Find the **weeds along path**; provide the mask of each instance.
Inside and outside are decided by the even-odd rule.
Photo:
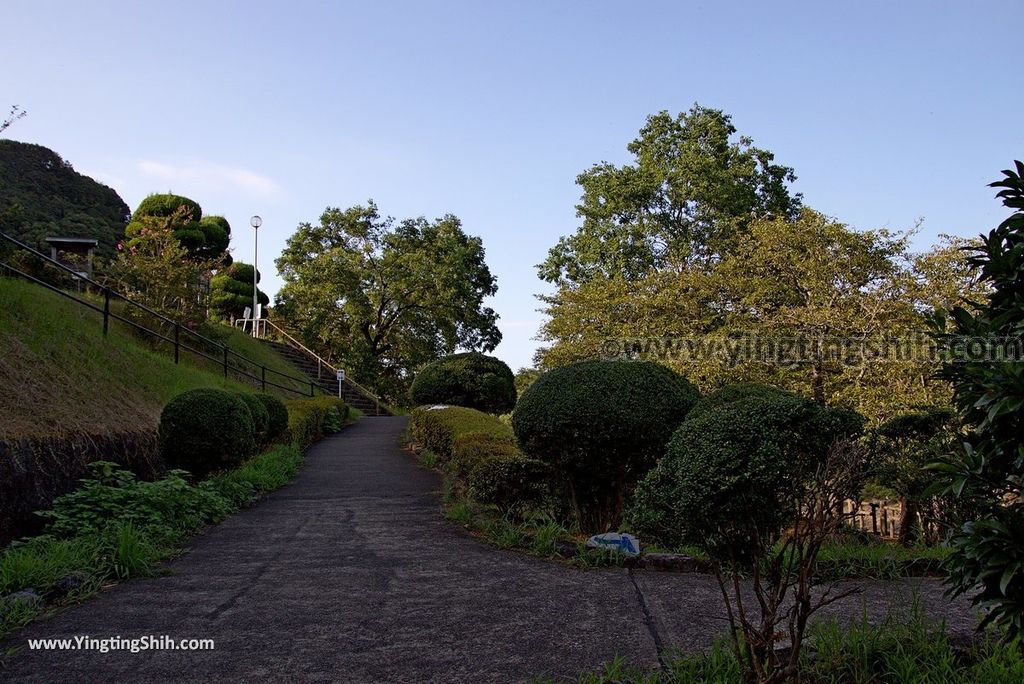
[[[570,676],[620,655],[635,665],[658,666],[660,649],[703,649],[724,629],[718,589],[710,576],[607,569],[584,571],[490,547],[443,519],[439,510],[437,475],[418,466],[398,445],[406,417],[368,418],[311,448],[298,480],[197,538],[189,553],[168,565],[169,576],[132,581],[19,632],[0,649],[17,648],[0,671],[0,680],[40,681],[294,680],[364,682],[526,682],[539,675]],[[947,604],[937,581],[870,583],[863,594],[833,608],[853,618],[882,615],[889,605],[907,605],[913,591],[919,591],[929,613],[947,618],[953,631],[970,631],[974,621],[965,603]],[[31,651],[28,638],[131,637],[214,638],[213,651]]]

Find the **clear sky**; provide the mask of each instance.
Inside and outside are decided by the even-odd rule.
[[[596,161],[626,162],[626,146],[652,112],[687,110],[694,102],[728,111],[738,129],[794,169],[807,204],[859,228],[904,229],[925,218],[917,244],[922,250],[940,233],[972,235],[992,227],[1005,214],[985,185],[1024,153],[1019,55],[1024,2],[700,2],[455,2],[265,2],[150,2],[5,0],[0,18],[0,109],[17,103],[29,112],[6,135],[53,148],[79,170],[115,188],[132,208],[150,191],[184,193],[232,222],[235,259],[252,261],[251,214],[262,214],[259,263],[271,294],[281,285],[271,263],[300,221],[315,222],[324,208],[376,200],[382,212],[399,218],[456,213],[468,233],[481,236],[500,289],[493,301],[505,339],[496,353],[515,368],[530,363],[540,316],[534,294],[548,290],[533,269],[559,237],[577,228],[575,176]]]

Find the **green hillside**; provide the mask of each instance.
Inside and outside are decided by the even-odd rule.
[[[63,434],[104,434],[155,429],[162,406],[173,395],[194,387],[248,388],[239,379],[225,380],[219,365],[183,352],[180,365],[176,366],[171,355],[154,347],[114,321],[107,337],[103,337],[101,315],[38,286],[0,276],[0,439],[52,436]],[[224,327],[216,331],[232,349],[264,366],[300,378],[303,374],[269,348],[237,330]],[[278,391],[283,398],[296,397],[298,393]],[[297,389],[308,390],[308,384],[288,383]]]
[[[98,254],[107,257],[113,256],[117,242],[123,238],[130,209],[113,189],[75,171],[72,166],[55,152],[43,146],[10,140],[0,140],[0,230],[48,253],[49,248],[44,239],[51,236],[92,238],[98,240]]]

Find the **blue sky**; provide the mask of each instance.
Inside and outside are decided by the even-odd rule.
[[[926,220],[915,244],[923,250],[940,233],[971,235],[992,227],[1004,214],[985,184],[1024,153],[1024,128],[1018,123],[1024,103],[1016,65],[1024,2],[729,2],[441,2],[65,2],[6,0],[0,19],[0,108],[18,104],[29,112],[6,135],[51,147],[81,171],[114,187],[132,208],[149,192],[173,190],[199,201],[205,212],[225,214],[233,225],[235,258],[252,260],[251,214],[261,214],[260,265],[268,291],[280,286],[271,262],[300,221],[315,221],[327,205],[345,207],[374,198],[383,213],[399,217],[456,213],[469,233],[482,236],[500,291],[490,304],[499,312],[505,340],[496,353],[514,367],[529,365],[541,316],[534,295],[547,290],[533,269],[559,237],[575,230],[576,175],[596,161],[626,162],[626,146],[651,112],[687,110],[694,102],[727,110],[738,129],[794,168],[807,204],[860,228],[908,229],[919,216]]]

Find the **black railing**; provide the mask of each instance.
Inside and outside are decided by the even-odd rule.
[[[289,375],[252,360],[232,349],[227,344],[212,339],[193,330],[187,326],[125,296],[108,286],[99,283],[0,231],[0,238],[41,260],[46,264],[69,274],[78,282],[101,293],[102,305],[40,279],[0,260],[0,269],[9,274],[30,281],[101,314],[103,335],[108,335],[111,319],[125,323],[140,332],[173,345],[174,364],[179,364],[182,351],[189,352],[221,366],[226,380],[233,374],[254,381],[264,391],[271,387],[304,396],[315,396],[317,390],[324,391],[308,378]],[[152,329],[111,309],[111,301],[122,301],[129,309],[134,308],[154,318],[163,324],[164,332]],[[274,381],[295,381],[293,386]],[[234,360],[246,364],[247,368],[231,362]]]

